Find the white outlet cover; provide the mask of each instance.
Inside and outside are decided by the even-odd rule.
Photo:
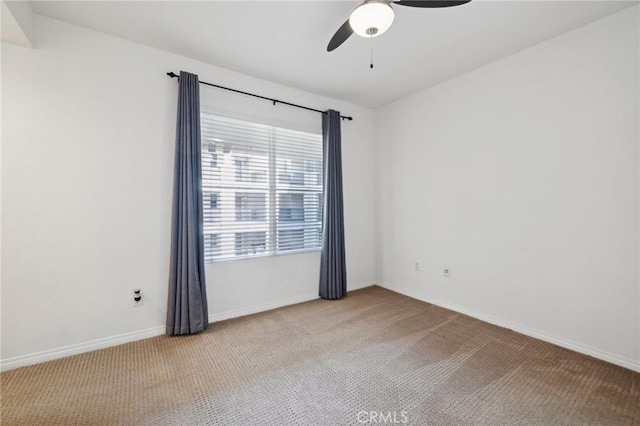
[[[451,272],[450,268],[446,267],[443,270],[443,276],[448,277],[450,277],[450,272]]]

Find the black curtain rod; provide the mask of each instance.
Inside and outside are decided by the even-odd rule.
[[[320,110],[304,106],[283,101],[254,94],[230,88],[206,82],[202,81],[198,83],[202,84],[233,92],[242,94],[266,100],[273,102],[273,106],[279,103],[290,106],[324,114],[326,112]],[[179,78],[179,75],[172,72],[168,72],[167,75],[172,78]],[[341,119],[350,121],[354,119],[350,116],[344,116],[340,115]]]

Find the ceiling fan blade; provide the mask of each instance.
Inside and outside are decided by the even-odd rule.
[[[353,33],[353,30],[350,25],[348,19],[337,31],[331,39],[327,47],[327,51],[330,52],[334,50],[347,40]]]
[[[452,0],[448,1],[444,0],[421,0],[409,1],[401,0],[399,1],[394,1],[393,3],[401,6],[405,6],[423,8],[440,8],[457,6],[465,4],[472,0]]]

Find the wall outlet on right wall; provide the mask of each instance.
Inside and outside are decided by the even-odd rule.
[[[451,271],[449,267],[444,267],[443,270],[443,276],[446,277],[450,277],[450,275]]]

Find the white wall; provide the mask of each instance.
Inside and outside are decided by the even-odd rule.
[[[636,6],[528,49],[377,110],[379,212],[378,275],[387,287],[465,312],[640,370],[639,199],[639,55],[638,10]],[[442,268],[451,267],[451,278],[442,277]],[[421,262],[421,271],[414,271],[414,261]]]
[[[28,1],[8,1],[2,0],[0,7],[0,26],[2,42],[15,44],[26,47],[33,47],[33,13],[31,5]]]
[[[2,367],[16,366],[163,332],[166,308],[170,229],[170,215],[177,90],[177,82],[164,73],[183,69],[197,74],[203,80],[322,109],[334,108],[354,117],[353,122],[343,122],[343,147],[346,241],[349,290],[374,283],[374,175],[375,155],[373,110],[293,89],[38,16],[35,22],[37,49],[2,44],[2,247]],[[214,264],[207,267],[210,318],[214,320],[317,296],[319,252]],[[202,87],[203,109],[280,124],[320,128],[321,115]],[[135,288],[143,289],[144,305],[133,309],[131,292]]]
[[[389,287],[426,300],[434,301],[634,368],[640,367],[639,206],[638,7],[634,7],[384,107],[375,114],[370,110],[279,85],[41,17],[35,19],[36,50],[2,44],[2,365],[3,369],[163,332],[165,313],[176,96],[178,84],[164,73],[183,69],[199,74],[201,79],[320,108],[336,108],[356,118],[342,126],[349,289],[380,281]],[[318,252],[215,264],[207,268],[211,320],[215,320],[312,297],[317,293]],[[319,126],[320,116],[203,87],[203,110],[302,127]],[[136,309],[131,306],[131,289],[143,288],[145,305]],[[444,265],[453,268],[450,279],[440,275]],[[415,260],[422,264],[419,273],[413,270]]]

